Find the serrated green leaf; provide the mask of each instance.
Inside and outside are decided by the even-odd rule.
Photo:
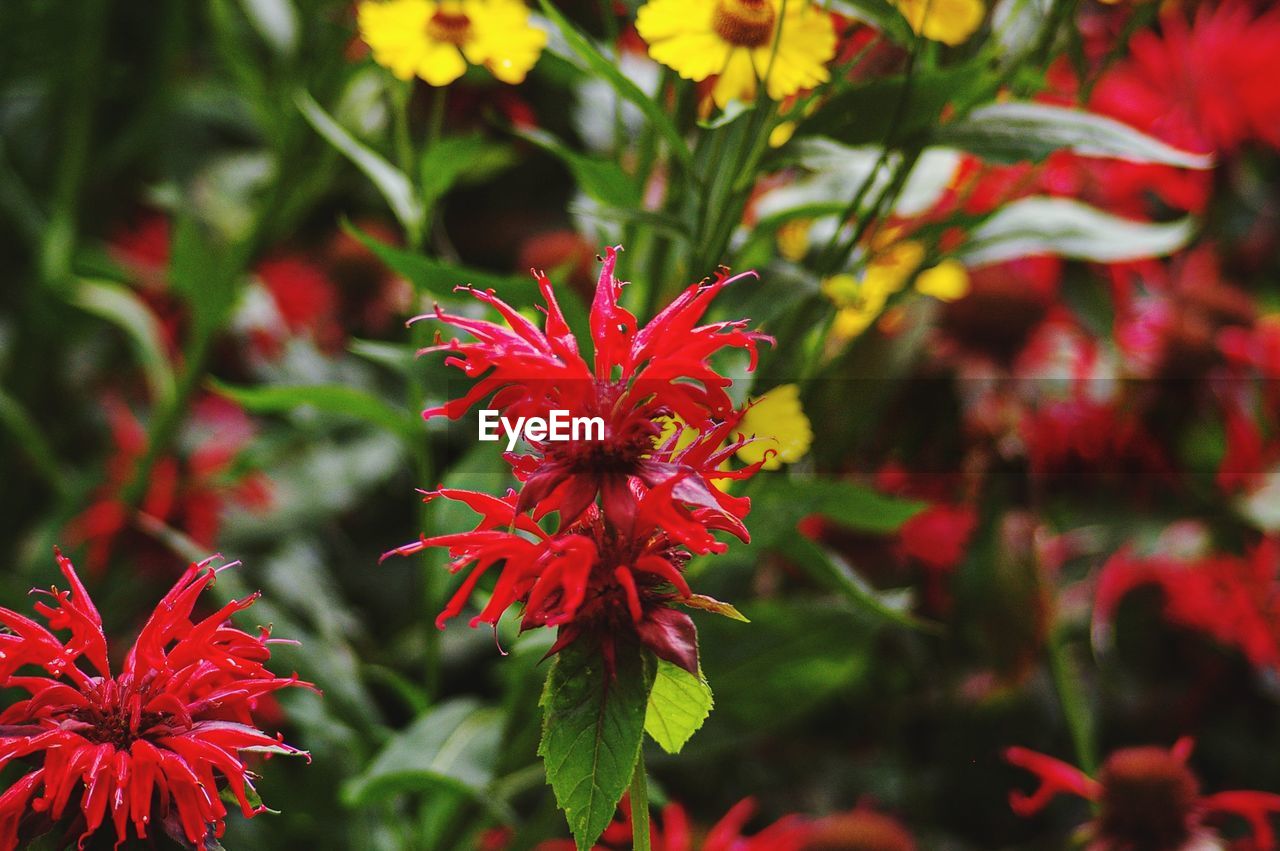
[[[306,119],[316,131],[366,175],[382,195],[397,218],[408,231],[417,233],[421,228],[425,214],[424,208],[408,177],[379,154],[359,141],[326,112],[307,91],[301,90],[295,94],[295,103]]]
[[[539,0],[542,10],[558,29],[573,54],[565,57],[572,60],[574,55],[587,65],[587,70],[612,86],[619,96],[635,104],[642,112],[650,123],[666,141],[672,154],[684,167],[689,175],[696,175],[691,154],[684,140],[660,105],[623,74],[616,65],[602,54],[585,35],[569,22],[550,0]],[[555,49],[554,42],[549,49]]]
[[[599,645],[581,639],[558,653],[549,674],[540,704],[544,711],[543,732],[538,751],[543,758],[547,777],[580,851],[589,850],[613,819],[616,807],[631,779],[643,739],[646,709],[656,669],[652,654],[633,643],[617,644],[613,674],[606,670]]]
[[[746,623],[751,622],[732,604],[721,601],[707,595],[695,594],[675,601],[686,607],[709,612],[734,620]]]
[[[644,725],[645,731],[668,753],[677,754],[705,721],[714,705],[712,692],[704,677],[693,674],[678,665],[659,659],[653,686],[649,696]]]
[[[1178,149],[1112,118],[1069,107],[1041,103],[1005,102],[987,105],[974,110],[962,120],[939,127],[933,138],[935,143],[962,149],[993,162],[1039,161],[1056,150],[1067,150],[1082,156],[1115,158],[1131,162],[1161,164],[1192,169],[1208,169],[1214,165],[1214,156]]]
[[[348,781],[342,789],[343,800],[350,806],[364,806],[398,793],[431,789],[442,786],[467,792],[483,803],[490,803],[487,793],[501,740],[502,714],[498,709],[484,707],[475,699],[459,698],[439,704],[389,741],[361,774]]]
[[[251,387],[234,386],[212,380],[211,385],[216,392],[233,400],[252,413],[281,413],[308,406],[321,411],[353,417],[392,432],[404,440],[414,440],[421,436],[416,417],[360,390],[342,385],[274,385]]]
[[[132,290],[124,286],[104,281],[82,280],[76,282],[69,295],[70,302],[80,308],[112,323],[126,333],[146,377],[154,402],[162,407],[171,398],[175,387],[175,380],[163,342],[160,325],[155,315]]]
[[[1185,245],[1194,234],[1195,222],[1189,217],[1167,223],[1145,222],[1119,217],[1071,199],[1038,196],[1019,200],[1003,207],[972,230],[968,244],[957,252],[957,257],[972,266],[997,263],[1029,256],[1046,255],[1107,263],[1121,262],[1168,255]]]

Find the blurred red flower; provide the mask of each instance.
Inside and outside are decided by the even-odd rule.
[[[1228,815],[1246,820],[1252,837],[1234,846],[1244,851],[1269,851],[1276,846],[1269,816],[1280,811],[1280,795],[1257,791],[1231,791],[1202,796],[1198,779],[1185,765],[1192,749],[1192,740],[1184,737],[1168,750],[1157,747],[1135,747],[1114,751],[1103,764],[1096,779],[1060,760],[1025,748],[1011,747],[1004,752],[1007,762],[1036,774],[1040,784],[1031,796],[1017,790],[1010,793],[1010,805],[1016,814],[1027,817],[1038,813],[1060,794],[1075,795],[1097,804],[1097,816],[1087,827],[1088,851],[1186,851],[1222,847],[1212,826]]]
[[[1280,665],[1280,541],[1268,537],[1244,557],[1217,554],[1195,559],[1183,559],[1167,555],[1136,557],[1128,548],[1112,556],[1102,569],[1098,579],[1094,605],[1095,629],[1105,637],[1121,600],[1136,587],[1155,585],[1164,592],[1164,616],[1177,625],[1206,634],[1222,644],[1239,650],[1257,667],[1273,669]]]
[[[30,696],[0,712],[0,768],[16,759],[34,757],[39,765],[16,781],[0,796],[0,849],[10,851],[33,838],[25,832],[50,827],[63,816],[77,788],[83,825],[80,846],[110,817],[119,845],[125,841],[130,821],[139,839],[156,823],[197,847],[223,832],[226,809],[218,793],[217,771],[248,818],[266,809],[253,802],[253,777],[241,754],[306,754],[253,726],[252,712],[259,701],[279,689],[295,686],[313,687],[294,676],[279,678],[267,669],[272,641],[266,628],[255,635],[236,629],[229,617],[252,606],[258,594],[232,601],[204,620],[193,620],[193,608],[218,571],[207,561],[191,565],[159,604],[139,634],[118,675],[111,672],[101,618],[69,560],[54,551],[70,591],[53,588],[34,606],[49,628],[10,609],[0,609],[0,686],[27,692]],[[68,639],[59,639],[49,629],[70,631]],[[43,668],[44,674],[19,674],[26,668]]]
[[[224,397],[208,395],[197,399],[178,443],[178,452],[156,460],[137,511],[181,530],[202,547],[214,546],[224,508],[232,502],[246,507],[264,507],[270,503],[270,483],[262,474],[236,471],[233,462],[256,433],[252,422],[242,408]],[[117,397],[107,396],[102,403],[110,428],[114,451],[106,466],[106,478],[89,507],[71,521],[66,534],[73,545],[88,545],[87,566],[93,574],[105,569],[122,536],[134,529],[129,506],[122,500],[147,449],[147,432],[128,406]]]
[[[1092,107],[1185,149],[1207,152],[1231,152],[1248,142],[1260,142],[1280,148],[1280,89],[1266,69],[1274,69],[1280,50],[1280,12],[1272,11],[1257,16],[1242,0],[1227,0],[1220,4],[1199,4],[1191,21],[1176,5],[1161,17],[1161,31],[1143,30],[1134,35],[1129,44],[1129,56],[1103,76],[1090,99]]]
[[[708,830],[700,843],[695,841],[695,832],[683,807],[675,802],[663,808],[661,816],[652,820],[650,826],[652,851],[766,851],[806,851],[810,846],[806,844],[813,833],[811,822],[796,815],[788,815],[752,836],[743,835],[744,827],[757,808],[754,800],[747,798],[735,805],[713,826]],[[619,818],[610,825],[592,851],[621,851],[632,848],[633,831],[630,804],[625,796],[619,807]],[[572,840],[550,840],[537,845],[537,851],[573,851],[576,846]],[[811,846],[815,851],[824,846]]]

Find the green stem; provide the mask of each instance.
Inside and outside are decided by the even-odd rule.
[[[431,551],[420,555],[422,600],[425,611],[427,627],[424,637],[424,688],[429,700],[434,701],[438,692],[441,672],[440,655],[441,632],[435,627],[435,619],[441,609],[444,574]],[[414,460],[416,481],[419,487],[427,490],[436,486],[433,460],[427,439],[425,434],[409,448]],[[418,370],[410,370],[408,406],[416,411],[422,408],[427,391]],[[419,506],[418,521],[420,535],[427,538],[430,534],[431,515],[430,506],[424,503]],[[411,341],[416,347],[426,342],[419,337],[426,333],[423,325],[418,323],[411,332]]]
[[[71,84],[64,107],[65,123],[60,134],[63,144],[55,178],[52,210],[44,235],[40,260],[42,281],[51,287],[68,285],[78,226],[78,207],[90,153],[97,87],[86,83],[93,75],[93,69],[98,66],[105,38],[107,4],[99,0],[81,5],[78,17],[80,21],[74,62],[70,69]]]
[[[632,819],[633,851],[651,851],[650,834],[649,811],[646,776],[642,746],[637,757],[630,788],[630,803]]]
[[[442,87],[432,90],[432,101],[426,137],[421,156],[425,157],[438,142],[442,136],[444,123],[447,89]],[[436,214],[435,204],[424,209],[421,232],[410,247],[419,250],[428,242]],[[420,178],[416,175],[411,178],[415,186],[419,185]]]
[[[66,475],[51,444],[47,440],[44,432],[18,401],[0,389],[0,425],[7,429],[14,438],[13,445],[24,452],[34,467],[54,490],[61,493],[67,490]]]
[[[1081,687],[1078,667],[1072,657],[1062,627],[1056,627],[1048,639],[1048,661],[1058,697],[1072,740],[1078,764],[1086,774],[1093,775],[1097,767],[1097,755],[1092,718],[1086,698]]]
[[[412,92],[413,81],[405,82],[397,81],[392,90],[394,128],[393,129],[397,163],[402,172],[412,181],[414,172],[412,167],[413,149],[409,125],[408,107]]]

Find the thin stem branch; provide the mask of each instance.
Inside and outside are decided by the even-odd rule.
[[[642,746],[637,757],[630,788],[630,804],[632,820],[633,851],[651,851],[649,813],[647,789],[647,781]]]

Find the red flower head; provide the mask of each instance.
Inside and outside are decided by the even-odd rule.
[[[1270,851],[1276,847],[1269,816],[1280,811],[1280,795],[1253,791],[1231,791],[1202,796],[1196,776],[1185,766],[1192,749],[1192,740],[1183,738],[1168,750],[1157,747],[1139,747],[1116,750],[1104,763],[1096,779],[1055,758],[1016,746],[1005,751],[1005,760],[1037,775],[1041,784],[1031,796],[1016,790],[1010,793],[1010,805],[1017,814],[1026,817],[1034,815],[1060,794],[1074,795],[1098,804],[1098,817],[1087,827],[1091,839],[1086,851],[1191,851],[1208,846],[1217,837],[1210,825],[1229,815],[1244,819],[1252,831],[1252,840],[1242,847],[1251,851]]]
[[[630,632],[658,656],[695,673],[698,669],[695,626],[688,615],[671,607],[672,603],[692,597],[682,573],[690,555],[687,544],[678,537],[683,531],[705,540],[706,551],[724,549],[711,538],[708,528],[737,531],[735,519],[713,514],[704,525],[689,511],[671,503],[672,480],[642,495],[629,525],[611,524],[593,507],[579,521],[552,535],[543,531],[527,514],[513,513],[517,497],[513,490],[504,498],[448,488],[426,494],[427,501],[440,497],[462,502],[482,516],[479,525],[471,531],[425,538],[384,555],[410,555],[429,547],[448,547],[455,573],[474,565],[437,620],[438,628],[461,612],[477,583],[490,568],[500,564],[500,575],[485,607],[470,623],[496,625],[507,609],[519,602],[523,607],[521,628],[552,627],[560,629],[552,654],[586,634],[597,637],[608,662],[612,663],[615,639]]]
[[[573,416],[600,417],[604,423],[603,440],[533,442],[530,456],[508,456],[523,484],[515,509],[522,512],[536,507],[537,517],[558,509],[563,527],[577,521],[601,495],[606,516],[622,521],[635,511],[636,498],[630,483],[638,481],[650,489],[678,477],[670,495],[675,501],[701,509],[716,509],[722,502],[704,472],[676,457],[675,451],[657,452],[664,417],[674,416],[701,433],[735,417],[733,405],[726,391],[732,380],[718,374],[708,361],[714,353],[733,348],[749,351],[754,370],[757,343],[772,338],[746,328],[746,320],[697,325],[717,294],[736,280],[721,273],[711,282],[692,285],[641,329],[634,315],[618,304],[623,284],[614,277],[616,248],[607,249],[590,314],[593,355],[590,365],[584,357],[544,274],[535,273],[546,304],[545,331],[490,292],[470,291],[474,297],[499,311],[507,325],[436,311],[433,317],[463,329],[476,339],[466,344],[456,339],[421,351],[449,351],[448,363],[479,379],[466,395],[423,413],[425,419],[445,415],[454,420],[491,394],[493,404],[505,417],[546,416],[553,410],[566,410]]]
[[[39,757],[39,764],[0,795],[0,851],[11,851],[32,837],[27,833],[61,820],[77,791],[84,828],[80,845],[110,818],[119,844],[125,842],[130,822],[141,839],[156,821],[197,848],[222,833],[226,814],[214,772],[220,773],[247,818],[264,809],[251,803],[252,774],[241,757],[244,753],[303,754],[253,726],[252,711],[259,700],[284,687],[311,685],[292,677],[278,678],[265,667],[270,655],[268,629],[254,635],[234,627],[228,618],[252,605],[258,594],[233,601],[202,621],[191,618],[197,599],[218,573],[207,560],[190,566],[143,627],[117,676],[111,673],[101,619],[69,560],[54,552],[71,590],[50,589],[35,607],[49,628],[13,611],[0,607],[0,687],[25,691],[31,696],[0,712],[0,769],[19,758]],[[70,632],[64,641],[49,629]],[[31,668],[43,669],[43,674],[18,673]]]

